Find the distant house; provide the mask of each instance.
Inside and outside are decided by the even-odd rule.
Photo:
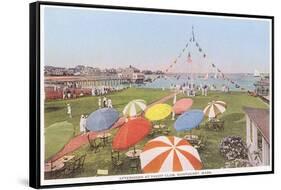
[[[257,95],[264,96],[268,96],[269,94],[269,89],[270,85],[269,84],[269,80],[265,78],[266,79],[261,79],[255,82],[254,84],[255,88],[255,92]]]
[[[128,79],[129,80],[134,83],[141,83],[143,82],[145,77],[143,73],[140,72],[140,70],[130,65],[130,66],[122,70],[121,75],[119,76],[121,76]]]
[[[252,108],[248,107],[244,107],[245,114],[246,118],[246,142],[248,149],[249,158],[251,163],[256,166],[263,165],[269,165],[270,163],[270,148],[269,127],[269,110],[267,109]]]
[[[101,73],[100,69],[99,68],[95,68],[88,66],[84,66],[86,67],[83,67],[80,71],[82,75],[100,75]]]

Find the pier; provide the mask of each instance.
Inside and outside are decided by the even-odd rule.
[[[121,77],[113,75],[114,76],[46,76],[45,79],[45,85],[48,86],[55,86],[73,88],[90,88],[100,86],[112,86],[110,87],[117,86],[123,84],[129,83],[130,79],[129,78]]]

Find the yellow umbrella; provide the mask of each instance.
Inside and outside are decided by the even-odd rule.
[[[156,121],[161,120],[165,118],[170,115],[171,111],[172,111],[172,107],[170,105],[166,104],[157,104],[147,109],[147,111],[145,113],[145,117],[151,121]]]

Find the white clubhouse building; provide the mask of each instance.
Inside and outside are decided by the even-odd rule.
[[[269,128],[269,110],[267,109],[252,108],[248,107],[244,107],[245,114],[246,118],[246,142],[248,150],[248,153],[250,161],[253,165],[254,166],[266,166],[270,164],[270,149]]]

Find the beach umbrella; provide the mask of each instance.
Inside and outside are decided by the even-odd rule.
[[[130,120],[121,127],[117,132],[113,140],[112,144],[112,148],[115,150],[119,151],[128,149],[128,148],[133,146],[136,144],[148,135],[151,129],[151,123],[147,120],[143,118],[140,117],[132,120]]]
[[[193,102],[193,100],[189,98],[184,98],[179,100],[174,104],[173,108],[173,112],[174,110],[175,114],[181,114],[186,111],[192,106]]]
[[[141,166],[143,173],[169,172],[173,172],[191,170],[198,170],[202,169],[202,163],[199,155],[196,149],[192,146],[190,144],[187,140],[178,137],[172,136],[160,136],[156,138],[149,141],[144,147],[140,155]]]
[[[135,116],[139,114],[146,109],[146,103],[145,101],[140,99],[135,99],[137,100],[133,100],[128,103],[125,107],[123,111],[124,116],[131,117]]]
[[[170,115],[170,114],[172,110],[171,106],[167,104],[156,104],[146,110],[145,115],[145,117],[151,121],[158,121],[163,119]]]
[[[200,124],[204,117],[204,115],[203,111],[195,109],[188,111],[184,113],[178,117],[174,124],[174,127],[177,131],[190,130],[196,127]]]
[[[88,130],[98,132],[106,130],[112,127],[112,126],[119,118],[119,114],[115,109],[111,108],[101,108],[90,114],[86,121],[86,127]]]
[[[209,102],[207,106],[205,107],[203,111],[205,115],[209,117],[209,118],[213,118],[215,117],[219,114],[223,113],[226,109],[226,103],[222,101],[211,101],[213,102]]]

